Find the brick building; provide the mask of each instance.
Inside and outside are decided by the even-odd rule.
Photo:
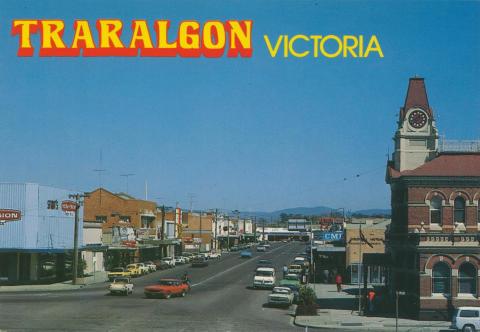
[[[101,223],[102,231],[102,243],[108,247],[105,263],[107,269],[118,266],[123,266],[130,263],[140,261],[151,260],[162,256],[162,249],[159,243],[154,243],[158,238],[157,224],[155,221],[157,217],[157,206],[156,202],[137,199],[125,193],[113,193],[103,188],[98,188],[90,193],[84,200],[84,221]]]
[[[212,224],[215,216],[211,213],[203,213],[184,212],[182,215],[181,231],[180,232],[184,250],[189,251],[209,251],[213,248]]]
[[[391,188],[392,223],[386,234],[387,243],[386,250],[391,261],[388,282],[392,298],[396,289],[406,293],[400,298],[401,312],[422,319],[450,319],[451,311],[456,307],[466,305],[480,306],[479,278],[480,258],[479,236],[480,214],[479,206],[480,194],[480,144],[476,142],[443,141],[439,143],[434,113],[428,101],[424,80],[420,78],[410,78],[405,104],[399,113],[398,128],[394,137],[395,149],[392,160],[388,162],[386,180]]]

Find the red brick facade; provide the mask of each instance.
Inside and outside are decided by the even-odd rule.
[[[413,146],[424,146],[428,152],[428,145],[417,144],[423,139],[426,141],[432,137],[429,133],[436,132],[432,112],[428,104],[424,105],[431,112],[426,112],[421,106],[412,104],[410,109],[404,107],[396,137],[396,159],[388,162],[386,181],[391,187],[392,224],[386,235],[386,251],[391,261],[388,285],[393,300],[396,289],[405,293],[400,300],[402,313],[421,319],[450,319],[454,308],[467,305],[480,306],[480,229],[480,153],[456,151],[439,153],[436,142],[433,155],[426,153],[425,161],[418,166],[418,153],[412,164],[409,159],[419,150],[407,150]],[[409,127],[407,116],[413,108],[428,113],[430,121],[424,127],[424,137],[421,130]],[[423,86],[415,95],[425,94],[423,100],[427,100],[425,90]],[[416,89],[411,80],[409,89]],[[403,170],[397,169],[398,165],[403,165]],[[405,105],[409,104],[408,95]],[[414,79],[416,85],[419,79]]]

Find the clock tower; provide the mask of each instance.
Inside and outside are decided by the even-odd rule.
[[[433,112],[429,105],[424,80],[423,78],[414,77],[410,79],[404,106],[400,110],[398,124],[398,128],[393,139],[395,143],[395,150],[393,154],[394,168],[398,171],[412,170],[435,158],[438,146],[438,132],[436,128]]]

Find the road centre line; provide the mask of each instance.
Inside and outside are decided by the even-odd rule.
[[[240,264],[238,264],[208,278],[198,283],[191,285],[191,287],[194,287],[202,284],[206,282],[222,275],[235,269],[248,263],[253,262],[250,259]],[[281,246],[263,254],[258,256],[253,259],[255,261],[267,254],[272,253],[288,245],[289,244],[285,244]]]

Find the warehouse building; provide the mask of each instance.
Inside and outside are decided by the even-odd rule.
[[[66,280],[71,277],[72,256],[74,237],[74,217],[76,204],[68,196],[76,192],[32,183],[0,183],[0,284],[39,283],[46,283]],[[79,246],[82,242],[82,208],[79,212]]]

